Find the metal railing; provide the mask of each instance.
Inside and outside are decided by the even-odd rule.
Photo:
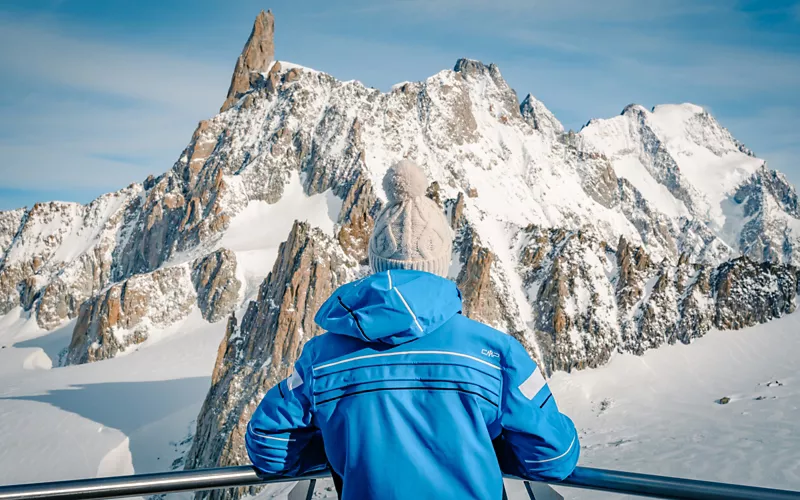
[[[65,500],[113,498],[258,485],[329,477],[329,473],[325,471],[300,477],[261,476],[250,466],[232,467],[169,472],[18,485],[0,487],[0,500],[30,500],[34,499]],[[800,500],[800,492],[712,482],[583,467],[578,467],[572,475],[556,485],[617,493],[669,499],[716,500]],[[505,476],[512,479],[525,480],[517,477]]]

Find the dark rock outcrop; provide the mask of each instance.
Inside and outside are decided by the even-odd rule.
[[[536,314],[535,325],[545,367],[548,371],[577,369],[598,366],[606,362],[614,351],[642,354],[647,350],[678,341],[688,343],[715,328],[722,330],[737,329],[765,322],[796,310],[797,270],[794,266],[758,262],[742,257],[714,266],[690,262],[686,253],[675,264],[665,260],[657,264],[653,262],[645,249],[620,238],[616,249],[610,248],[590,232],[583,230],[543,229],[532,226],[522,231],[519,260],[520,271],[530,292],[529,299]]]
[[[579,369],[598,366],[606,362],[616,347],[616,305],[613,299],[612,286],[603,270],[601,259],[606,258],[606,247],[604,242],[583,230],[545,229],[530,225],[523,230],[519,259],[524,283],[529,291],[529,300],[535,312],[535,327],[546,371]]]
[[[564,132],[564,127],[548,109],[546,108],[542,102],[536,99],[529,93],[520,105],[520,113],[524,121],[530,125],[536,130],[550,137],[553,137]]]
[[[771,170],[764,166],[737,189],[731,200],[741,206],[743,217],[747,220],[739,235],[739,243],[743,254],[755,259],[773,262],[792,262],[796,242],[790,228],[800,219],[800,212],[796,190],[781,173]],[[781,207],[783,217],[775,217],[773,207]]]
[[[236,278],[236,258],[234,253],[226,249],[221,249],[193,263],[192,279],[197,295],[198,305],[204,318],[211,322],[215,322],[231,314],[238,302],[238,295],[242,283]]]
[[[352,279],[356,263],[345,255],[334,240],[304,223],[296,222],[286,242],[282,243],[273,269],[260,288],[258,298],[250,303],[240,323],[232,315],[228,322],[226,334],[220,346],[212,378],[212,385],[198,417],[197,432],[186,462],[188,468],[216,467],[249,463],[244,448],[244,436],[249,418],[266,391],[289,374],[306,341],[322,332],[313,320],[316,311],[337,287]],[[243,488],[238,490],[223,490],[197,494],[197,498],[229,499],[239,498],[251,489]]]
[[[369,240],[374,224],[374,220],[380,210],[381,204],[374,192],[371,182],[363,175],[359,175],[348,191],[339,215],[338,223],[339,227],[336,237],[345,253],[362,264],[366,264],[368,260],[368,248]]]
[[[712,273],[710,281],[711,289],[715,299],[714,324],[718,329],[739,329],[768,321],[794,311],[796,306],[797,284],[797,270],[792,266],[774,264],[767,262],[757,263],[746,257],[742,257],[722,264]]]
[[[457,231],[454,247],[454,259],[458,259],[461,268],[456,278],[457,285],[462,294],[463,314],[472,319],[494,327],[515,337],[533,357],[537,357],[536,349],[526,335],[526,327],[520,322],[518,312],[510,296],[509,287],[501,270],[496,264],[497,256],[488,248],[483,245],[475,229],[461,219],[462,223]]]
[[[237,61],[225,102],[219,112],[227,111],[244,93],[248,91],[261,73],[266,72],[270,64],[274,59],[274,17],[271,11],[261,12],[257,17],[250,35]]]
[[[66,360],[66,364],[79,364],[97,361],[115,356],[119,352],[146,340],[151,329],[167,326],[187,316],[196,301],[189,270],[186,266],[160,269],[148,274],[137,275],[112,286],[103,293],[82,304],[69,347]]]

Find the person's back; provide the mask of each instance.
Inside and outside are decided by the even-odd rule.
[[[421,197],[421,172],[403,164],[390,171],[387,192],[390,203],[378,218],[370,246],[370,263],[375,274],[339,288],[320,310],[315,320],[327,332],[307,342],[291,376],[270,391],[253,414],[245,441],[252,462],[262,472],[295,475],[327,465],[343,479],[342,499],[399,499],[450,498],[501,499],[503,472],[533,479],[559,480],[572,473],[580,451],[573,422],[560,413],[538,368],[515,338],[461,316],[461,296],[454,283],[444,278],[450,258],[450,234],[443,216],[432,202]]]

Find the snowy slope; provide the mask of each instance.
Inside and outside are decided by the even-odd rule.
[[[242,275],[247,286],[244,296],[250,298],[257,290],[258,286],[271,270],[277,254],[279,245],[284,241],[295,219],[307,221],[314,226],[323,229],[327,235],[333,236],[335,223],[343,202],[329,191],[324,193],[306,197],[298,175],[292,175],[282,197],[277,203],[271,204],[261,200],[253,200],[239,213],[233,218],[227,231],[219,242],[220,248],[226,248],[234,252]]]
[[[668,165],[652,165],[653,149],[662,148],[677,164],[677,178],[684,179],[696,192],[697,199],[689,200],[690,208],[699,205],[694,211],[697,216],[706,218],[716,225],[721,225],[723,215],[719,211],[719,204],[765,162],[743,152],[741,145],[702,108],[692,104],[677,105],[660,105],[649,111],[640,106],[629,106],[620,116],[606,120],[593,120],[579,132],[592,144],[609,156],[614,164],[629,162],[633,164],[622,168],[623,172],[630,174],[631,180],[637,187],[653,181],[665,189],[675,188],[658,178],[666,173],[657,169]],[[682,202],[673,195],[672,201],[662,198],[656,200],[666,204]],[[628,177],[618,171],[618,176]]]
[[[196,312],[180,325],[175,325],[168,339],[156,345],[113,360],[89,364],[49,369],[50,364],[68,344],[71,333],[68,326],[48,333],[40,330],[29,321],[9,322],[8,318],[19,311],[14,311],[5,318],[0,331],[0,362],[2,383],[0,387],[0,441],[0,484],[53,480],[167,470],[185,450],[187,443],[179,444],[193,433],[193,423],[209,385],[209,376],[222,331],[219,325],[208,325]]]
[[[208,388],[218,346],[225,330],[224,322],[211,324],[204,320],[195,306],[186,317],[175,317],[165,329],[150,328],[147,340],[112,359],[88,364],[59,367],[72,338],[76,320],[68,321],[52,331],[42,329],[32,314],[17,307],[0,318],[0,448],[0,484],[150,472],[182,468],[182,460],[190,445],[196,420]],[[254,199],[232,220],[229,229],[215,247],[231,249],[237,256],[237,272],[252,288],[243,290],[237,303],[238,315],[272,268],[278,249],[296,219],[309,221],[331,235],[342,201],[328,192],[308,197],[304,193],[296,174],[285,187],[288,196],[273,204]],[[175,269],[196,256],[197,252],[187,252],[166,263],[162,269]]]
[[[621,355],[603,367],[571,374],[557,373],[550,382],[560,407],[574,419],[582,440],[582,465],[785,489],[800,491],[800,379],[797,369],[797,356],[800,351],[800,317],[792,315],[769,324],[732,332],[714,332],[688,345],[666,346],[640,356]],[[580,493],[570,498],[605,498],[598,494]],[[729,404],[716,403],[723,397],[731,398]],[[563,488],[565,496],[575,491]]]
[[[774,228],[760,227],[761,238],[778,239],[772,252],[751,248],[752,235],[748,235],[747,220],[737,213],[743,201],[737,192],[749,183],[774,176],[765,163],[739,142],[707,112],[698,106],[689,103],[678,105],[658,105],[651,112],[639,105],[628,105],[620,116],[603,120],[592,120],[579,132],[588,144],[605,154],[611,161],[618,176],[631,182],[657,209],[674,218],[686,217],[700,220],[735,253],[740,252],[758,259],[798,262],[792,253],[781,248],[784,241],[793,246],[797,240],[797,213],[785,207],[772,213],[766,208],[757,211]],[[781,190],[794,197],[794,188],[780,178]],[[774,201],[774,192],[767,201]]]

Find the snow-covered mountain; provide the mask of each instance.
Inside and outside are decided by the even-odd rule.
[[[580,132],[567,131],[542,103],[529,94],[521,103],[496,66],[466,59],[424,81],[399,84],[386,93],[273,58],[273,15],[261,12],[236,67],[222,112],[200,124],[170,171],[84,204],[53,202],[0,214],[0,316],[29,318],[48,331],[75,320],[70,344],[60,357],[61,364],[86,363],[120,355],[159,340],[153,336],[197,312],[226,332],[218,353],[211,388],[198,419],[197,438],[186,461],[190,468],[243,462],[243,426],[264,390],[287,375],[305,340],[321,332],[311,320],[318,306],[336,286],[364,273],[366,241],[384,197],[380,180],[392,162],[409,157],[421,165],[432,181],[428,195],[442,206],[457,233],[451,276],[463,290],[466,313],[519,338],[548,372],[603,365],[616,352],[640,353],[666,343],[688,342],[712,329],[735,329],[767,321],[795,310],[800,219],[795,190],[780,173],[771,170],[702,108],[689,104],[657,106],[651,111],[632,104],[615,118],[590,121]]]

